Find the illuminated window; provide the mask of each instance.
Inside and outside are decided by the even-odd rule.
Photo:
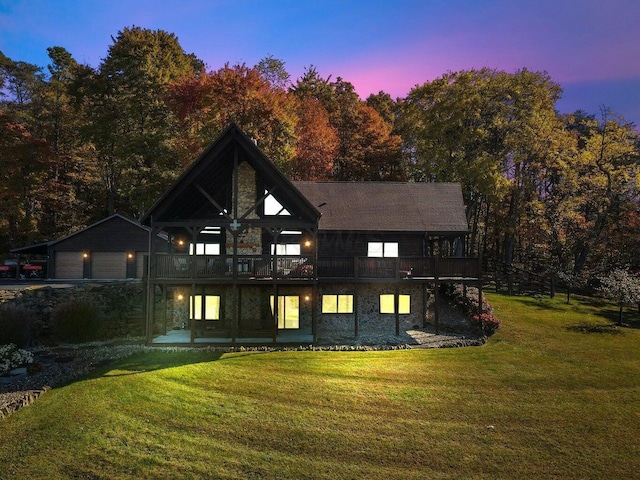
[[[191,297],[190,298],[190,318],[197,320],[220,320],[220,296],[214,295],[196,295]]]
[[[380,294],[380,314],[395,314],[395,302],[393,294]],[[398,295],[398,314],[410,314],[410,295]]]
[[[300,309],[299,302],[299,296],[278,296],[278,329],[299,329],[299,324]],[[271,313],[274,313],[274,296],[270,296]]]
[[[322,313],[353,313],[353,295],[322,295]]]
[[[195,255],[220,255],[220,244],[216,243],[195,243]],[[190,246],[189,253],[190,255],[194,255],[194,246],[192,243]]]
[[[299,256],[301,253],[301,249],[300,244],[276,244],[278,245],[271,244],[271,252],[272,256],[276,251],[278,255],[286,255]]]
[[[280,215],[284,215],[288,216],[290,214],[276,198],[269,194],[264,201],[264,214],[266,215],[275,216]]]
[[[398,242],[368,242],[368,257],[398,257]]]

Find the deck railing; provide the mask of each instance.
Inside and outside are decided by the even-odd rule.
[[[233,257],[227,257],[204,255],[193,256],[182,254],[164,254],[155,256],[155,277],[171,279],[190,278],[225,278],[230,277],[263,278],[275,277],[308,278],[313,276],[313,266],[310,258],[298,256],[263,256],[259,255],[243,256],[238,256],[235,265]]]
[[[278,256],[260,255],[238,256],[235,265],[233,257],[213,256],[193,256],[182,254],[162,254],[155,257],[155,277],[161,279],[181,279],[185,278],[206,279],[231,278],[252,278],[256,279],[273,278],[307,279],[314,278],[349,279],[362,279],[461,278],[480,278],[481,266],[477,257],[457,257],[425,258],[420,257],[382,258],[356,257],[320,257],[315,266],[312,258],[301,256]]]

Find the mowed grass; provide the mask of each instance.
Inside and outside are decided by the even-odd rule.
[[[135,356],[94,373],[91,377],[50,391],[35,404],[0,421],[0,478],[239,478],[325,479],[528,478],[640,478],[640,329],[626,328],[620,333],[584,333],[567,328],[579,324],[609,324],[617,309],[605,302],[577,298],[568,306],[562,297],[547,299],[488,295],[504,326],[485,346],[454,349],[371,352],[251,352],[224,354],[197,352],[170,353],[156,352]],[[638,326],[638,314],[631,312],[626,318]]]

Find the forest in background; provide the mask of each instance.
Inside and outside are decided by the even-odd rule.
[[[394,99],[383,91],[362,100],[346,79],[321,76],[311,64],[300,78],[291,79],[283,61],[268,55],[255,66],[225,64],[216,70],[208,68],[195,54],[185,52],[174,33],[131,27],[119,31],[98,67],[78,63],[64,47],[50,46],[47,68],[8,58],[0,52],[0,254],[8,255],[8,249],[59,238],[117,212],[136,220],[231,121],[236,122],[291,180],[461,182],[470,226],[467,249],[470,254],[539,272],[560,272],[570,276],[594,276],[620,267],[640,271],[639,138],[635,126],[604,106],[597,112],[558,113],[555,108],[563,89],[544,72],[522,70],[512,73],[488,69],[451,72],[413,88],[405,98]]]

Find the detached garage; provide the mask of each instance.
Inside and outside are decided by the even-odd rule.
[[[61,239],[45,243],[12,250],[15,255],[47,255],[47,277],[53,279],[100,279],[109,280],[116,279],[143,278],[144,257],[149,247],[149,229],[135,221],[118,214],[115,214],[79,231]],[[158,236],[154,239],[156,243],[154,251],[167,251],[166,239]]]

